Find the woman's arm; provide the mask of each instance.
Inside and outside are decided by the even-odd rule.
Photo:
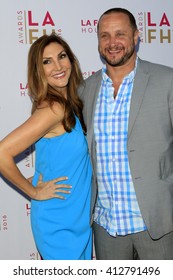
[[[3,139],[0,143],[0,173],[19,189],[21,190],[32,199],[41,200],[49,199],[55,197],[59,198],[63,198],[63,196],[56,195],[56,191],[63,193],[67,193],[70,192],[62,188],[71,188],[70,186],[62,184],[56,185],[55,183],[67,179],[65,176],[45,183],[40,183],[36,188],[32,186],[31,182],[24,177],[15,163],[14,158],[16,156],[35,143],[39,139],[48,133],[53,129],[59,125],[61,126],[62,112],[58,113],[53,111],[48,107],[44,107],[35,111],[35,113],[25,122],[20,126],[13,131]]]

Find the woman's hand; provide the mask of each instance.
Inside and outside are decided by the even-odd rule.
[[[62,195],[56,194],[58,193],[56,192],[64,194],[62,193],[69,194],[70,192],[69,188],[70,189],[73,187],[65,184],[57,184],[55,183],[60,182],[68,179],[68,177],[61,177],[45,182],[42,181],[42,175],[40,175],[39,180],[35,189],[36,190],[36,194],[34,198],[36,200],[45,200],[53,198],[65,199],[66,198]],[[31,177],[27,180],[31,181]]]

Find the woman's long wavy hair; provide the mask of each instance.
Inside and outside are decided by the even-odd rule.
[[[77,94],[77,87],[83,82],[83,78],[79,63],[76,57],[67,43],[63,38],[54,33],[50,35],[43,35],[32,44],[29,51],[28,58],[28,86],[29,94],[33,103],[32,108],[32,113],[38,108],[43,101],[47,101],[51,108],[53,103],[57,102],[63,107],[64,111],[64,118],[62,122],[64,128],[67,132],[71,132],[72,128],[74,127],[76,122],[75,115],[79,118],[84,132],[86,132],[86,128],[83,120],[82,111],[83,105]],[[72,68],[71,74],[69,80],[67,87],[67,99],[55,88],[49,85],[46,78],[44,71],[43,64],[43,53],[46,46],[53,42],[55,42],[61,45],[69,58]]]

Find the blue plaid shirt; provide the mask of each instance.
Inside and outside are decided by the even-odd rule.
[[[121,235],[125,235],[146,230],[145,224],[141,215],[136,196],[130,170],[129,165],[127,147],[128,123],[131,98],[133,84],[136,68],[129,74],[124,79],[119,88],[116,98],[114,98],[114,88],[112,84],[112,80],[106,75],[106,67],[104,66],[102,70],[102,82],[96,106],[94,121],[94,129],[97,153],[97,169],[98,191],[98,198],[95,210],[95,222],[104,227],[111,236]]]

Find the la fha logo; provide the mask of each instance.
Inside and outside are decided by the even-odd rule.
[[[81,29],[82,33],[97,33],[97,26],[98,20],[94,19],[81,19]]]
[[[30,212],[31,208],[30,203],[26,203],[26,215],[29,216],[30,216]]]
[[[155,42],[160,43],[168,44],[173,43],[171,23],[173,26],[173,21],[171,17],[166,13],[164,12],[156,17],[156,13],[154,14],[151,12],[139,12],[137,16],[137,23],[140,34],[140,39],[141,43],[148,43],[150,44]]]
[[[29,95],[28,92],[28,84],[23,82],[20,82],[19,85],[20,95],[23,96],[28,96]]]
[[[39,12],[39,18],[37,18],[38,13],[30,10],[29,11],[25,11],[19,10],[21,11],[17,11],[17,18],[18,38],[18,42],[21,44],[31,44],[37,39],[41,36],[45,34],[49,34],[53,32],[55,32],[60,35],[62,31],[61,28],[56,26],[55,21],[55,20],[49,11],[44,12],[41,16]]]

